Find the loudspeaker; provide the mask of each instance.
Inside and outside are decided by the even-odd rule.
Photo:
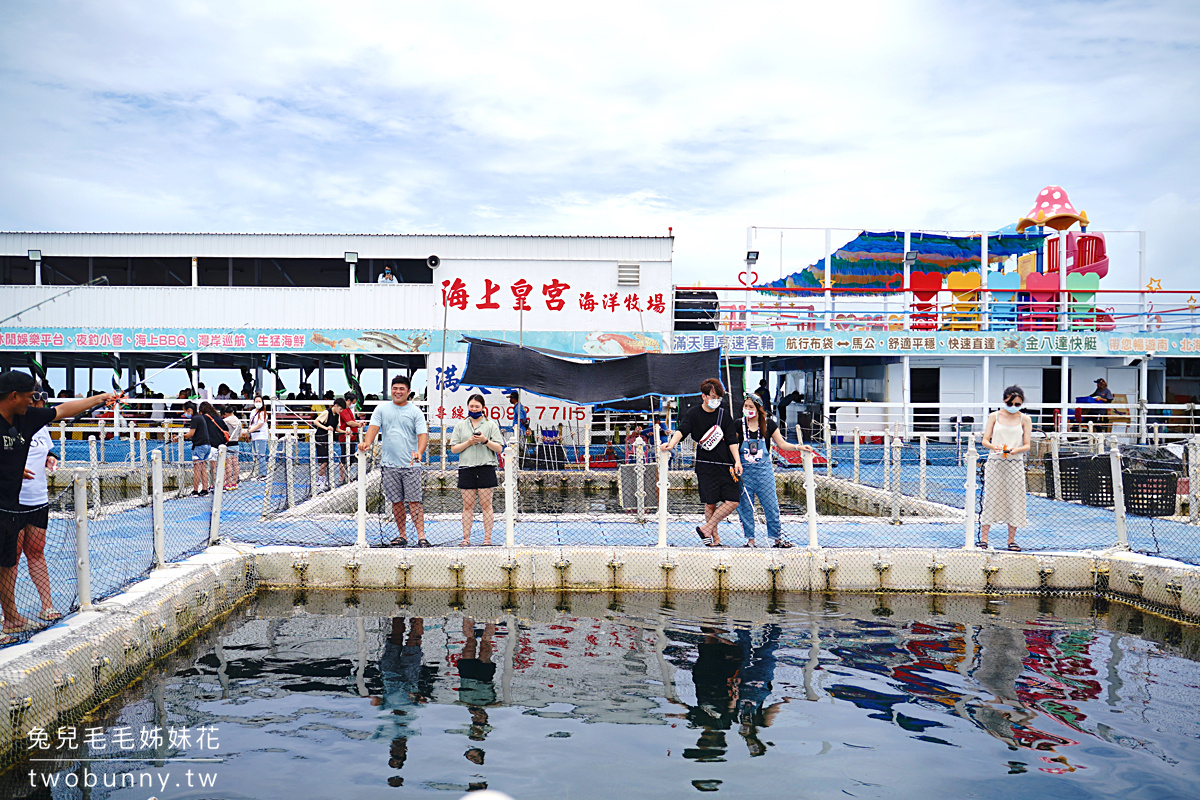
[[[436,269],[440,266],[441,261],[439,257],[435,255],[430,255],[426,260],[427,265],[431,270]]]

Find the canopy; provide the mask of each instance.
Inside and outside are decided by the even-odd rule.
[[[611,402],[649,396],[678,396],[698,393],[700,380],[719,375],[719,350],[715,349],[681,354],[645,353],[627,357],[593,361],[587,356],[579,356],[580,360],[570,360],[549,355],[533,348],[519,346],[514,343],[465,337],[468,343],[467,364],[461,380],[465,385],[493,387],[517,387],[544,396],[586,405]]]
[[[885,232],[863,232],[833,253],[832,260],[832,287],[842,289],[901,289],[903,277],[904,233],[897,231]],[[978,271],[980,266],[980,236],[954,236],[914,232],[911,237],[910,248],[917,253],[917,262],[911,266],[912,271],[935,272],[943,274],[959,271]],[[818,294],[823,291],[826,262],[824,258],[805,269],[779,280],[754,287],[769,294],[796,296]],[[1039,249],[1045,236],[1033,234],[1001,234],[988,236],[988,261],[994,263]],[[771,290],[785,288],[803,290],[782,292]]]

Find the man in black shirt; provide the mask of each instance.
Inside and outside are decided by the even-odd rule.
[[[721,407],[725,391],[719,379],[711,378],[701,382],[702,405],[690,409],[681,416],[678,428],[667,442],[660,446],[663,451],[671,451],[684,436],[691,436],[697,444],[694,466],[696,472],[700,499],[705,505],[705,523],[695,529],[706,546],[721,546],[718,528],[720,521],[737,509],[741,495],[739,482],[742,471],[739,449],[741,439],[740,432],[728,408]]]
[[[121,395],[114,393],[105,393],[86,398],[69,400],[50,408],[31,408],[36,384],[32,375],[12,371],[0,373],[0,603],[4,617],[0,645],[12,641],[11,634],[25,630],[31,622],[18,613],[15,602],[15,584],[21,544],[20,535],[25,525],[25,515],[18,510],[21,486],[26,477],[34,477],[25,468],[31,441],[35,433],[43,427],[58,420],[72,418],[98,405],[116,402]]]

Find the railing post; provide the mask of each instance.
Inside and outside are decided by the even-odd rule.
[[[514,441],[510,440],[505,449],[504,481],[505,493],[505,517],[506,547],[514,547],[516,506],[517,502],[516,494],[517,490],[516,483],[515,464],[517,449]]]
[[[920,444],[919,449],[919,490],[918,495],[921,500],[925,500],[927,496],[926,479],[927,472],[926,468],[927,456],[927,434],[921,434],[919,440]]]
[[[853,482],[856,484],[860,483],[860,436],[859,429],[856,427],[853,432],[854,436],[853,449]]]
[[[295,498],[293,472],[293,467],[296,456],[296,435],[290,433],[285,436],[284,443],[284,457],[286,509],[292,509],[295,505]]]
[[[1152,427],[1153,433],[1153,443],[1155,448],[1159,448],[1161,443],[1160,436],[1160,423],[1153,423]]]
[[[1060,443],[1061,435],[1056,431],[1054,437],[1051,441],[1053,480],[1054,499],[1063,501],[1060,453]]]
[[[331,491],[337,485],[335,475],[335,445],[336,447],[334,432],[331,430],[326,432],[328,439],[328,452],[326,472],[327,472],[327,481]]]
[[[140,454],[139,459],[141,464],[145,466],[147,459],[147,433],[144,431],[139,431],[139,444]]]
[[[832,476],[832,464],[833,460],[832,445],[832,435],[827,419],[825,426],[824,434],[826,454],[826,460],[825,469],[827,478]]]
[[[883,453],[883,473],[881,483],[881,488],[885,491],[889,491],[891,484],[891,450],[892,438],[890,430],[884,430]]]
[[[89,437],[89,452],[90,472],[91,490],[93,506],[92,518],[98,518],[101,510],[101,503],[100,480],[98,469],[97,452],[97,438],[93,435]]]
[[[658,505],[657,509],[658,531],[658,547],[663,548],[667,547],[667,533],[669,490],[669,453],[664,452],[656,447],[658,477]]]
[[[177,463],[181,464],[185,463],[185,444],[184,433],[180,432],[178,436]]]
[[[269,433],[267,438],[268,446],[268,452],[265,465],[264,486],[264,493],[262,515],[264,519],[269,515],[272,509],[271,505],[274,481],[274,469],[277,449],[279,444],[273,433]]]
[[[964,510],[965,514],[964,527],[964,549],[975,549],[975,528],[978,454],[975,448],[975,439],[973,431],[968,438],[968,448],[966,454],[966,464],[965,497]]]
[[[357,453],[358,474],[356,495],[357,499],[356,519],[357,523],[357,544],[362,547],[367,545],[366,535],[367,503],[366,487],[367,473],[367,453],[360,450]]]
[[[101,461],[106,461],[105,446],[105,419],[98,419],[99,445],[99,456]]]
[[[1124,499],[1123,482],[1119,449],[1114,445],[1110,451],[1110,459],[1117,539],[1116,548],[1124,550],[1129,550],[1126,522],[1126,512]]]
[[[92,610],[90,586],[90,571],[87,502],[87,487],[81,470],[75,470],[73,474],[76,532],[76,571],[77,589],[80,605],[80,611],[84,612]]]
[[[218,541],[221,510],[224,488],[224,482],[223,478],[227,453],[227,446],[223,444],[218,447],[218,455],[216,471],[216,478],[212,480],[213,504],[210,520],[209,546],[213,545]]]
[[[66,426],[66,421],[60,421],[59,426],[60,461],[64,466],[67,462],[67,456],[66,443],[67,439]]]
[[[817,515],[815,498],[816,488],[813,464],[813,454],[805,450],[802,454],[805,481],[806,513],[809,538],[808,545],[809,549],[818,549]]]
[[[894,435],[892,440],[893,456],[893,466],[894,472],[892,482],[892,524],[900,524],[900,503],[902,466],[901,468],[902,452],[901,447],[902,443],[900,435]]]
[[[316,454],[316,446],[318,433],[315,428],[308,431],[308,458],[310,477],[310,495],[316,496],[318,489],[318,484],[319,478]],[[297,459],[298,457],[298,442],[297,444]]]
[[[1200,489],[1197,485],[1200,480],[1200,465],[1196,462],[1200,454],[1200,441],[1194,436],[1189,442],[1187,451],[1189,484],[1188,492],[1189,512],[1189,524],[1195,525],[1200,519],[1200,510],[1197,506],[1197,499],[1200,494]]]
[[[635,492],[636,502],[636,515],[637,521],[640,525],[645,522],[645,489],[644,485],[645,473],[645,444],[640,436],[635,443],[635,455],[634,474],[636,482]]]
[[[154,564],[157,569],[165,566],[165,527],[163,501],[163,468],[161,451],[156,449],[151,453],[151,470]]]

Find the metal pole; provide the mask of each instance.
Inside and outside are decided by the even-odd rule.
[[[76,579],[81,613],[92,610],[90,586],[90,572],[87,503],[87,489],[82,472],[76,469],[73,474],[76,532]]]
[[[823,392],[823,407],[826,453],[826,476],[831,475],[832,454],[831,449],[830,389],[831,381],[831,357],[827,354],[823,359],[824,369]]]
[[[59,426],[60,461],[65,465],[67,461],[66,440],[67,442],[66,425],[66,421],[60,421]]]
[[[892,434],[890,430],[884,430],[883,453],[883,473],[881,483],[881,488],[885,491],[889,490],[891,483],[891,452]]]
[[[100,511],[100,504],[101,500],[100,491],[100,480],[98,472],[97,451],[97,443],[95,435],[89,435],[89,452],[91,487],[91,492],[93,496],[93,518],[98,518]]]
[[[860,483],[860,433],[857,427],[853,431],[854,436],[853,449],[853,482],[856,484]]]
[[[358,474],[356,495],[357,499],[356,519],[357,523],[357,544],[363,547],[367,545],[366,534],[367,504],[366,488],[367,462],[367,454],[361,450],[357,452]]]
[[[1112,479],[1112,486],[1117,537],[1117,549],[1130,550],[1129,546],[1126,525],[1126,512],[1124,499],[1123,480],[1119,450],[1115,444],[1110,451],[1110,460]]]
[[[892,481],[892,520],[893,524],[899,524],[900,520],[901,468],[901,436],[895,435],[892,440],[893,454],[893,465],[894,473]]]
[[[284,442],[284,457],[286,508],[290,509],[295,506],[295,498],[293,472],[293,466],[296,456],[296,438],[295,434],[286,434]]]
[[[318,466],[316,458],[316,446],[318,433],[315,428],[308,432],[308,440],[307,448],[310,477],[310,493],[313,497],[317,494],[319,477],[318,474]]]
[[[215,545],[219,538],[219,528],[224,486],[223,478],[227,451],[227,446],[223,444],[219,446],[216,473],[216,478],[212,481],[213,487],[213,505],[210,520],[210,526],[209,545]]]
[[[98,419],[99,456],[101,461],[106,461],[105,442],[105,419]]]
[[[667,547],[667,532],[669,493],[669,474],[668,470],[669,454],[662,451],[656,447],[658,476],[658,494],[659,494],[657,511],[658,525],[658,547],[663,548]],[[657,434],[659,427],[656,423],[656,445],[659,438]]]
[[[505,515],[506,547],[514,547],[516,501],[516,478],[515,471],[516,447],[514,442],[510,441],[505,450],[504,482],[505,492]]]
[[[1056,433],[1051,442],[1053,477],[1054,500],[1063,500],[1062,487],[1062,481],[1060,455],[1061,434]]]
[[[153,535],[154,559],[155,568],[162,568],[165,564],[165,527],[163,503],[163,489],[162,456],[159,449],[152,452],[151,463]]]
[[[1140,376],[1139,399],[1138,403],[1140,420],[1139,429],[1139,441],[1143,444],[1147,443],[1149,417],[1146,405],[1148,400],[1148,358],[1143,358],[1140,367]]]
[[[1160,447],[1161,442],[1160,439],[1160,427],[1159,423],[1154,423],[1152,426],[1154,447],[1156,448]]]
[[[919,441],[919,498],[925,500],[927,495],[926,482],[927,438],[927,434],[921,434]]]
[[[802,457],[805,478],[806,512],[809,538],[808,547],[812,549],[818,549],[817,516],[815,498],[816,489],[813,465],[813,453],[804,450]]]
[[[964,543],[964,549],[975,549],[975,521],[976,511],[977,471],[978,454],[975,448],[975,440],[974,433],[969,434],[966,464],[965,496]]]
[[[1188,464],[1189,486],[1188,492],[1189,514],[1189,524],[1196,525],[1200,520],[1200,510],[1197,506],[1197,499],[1200,494],[1200,489],[1197,485],[1200,481],[1200,466],[1197,462],[1200,455],[1200,441],[1194,436],[1188,443]]]
[[[902,420],[903,430],[907,428],[910,424],[911,404],[911,372],[910,357],[906,355],[902,357]],[[888,413],[890,417],[890,408]]]
[[[635,489],[637,522],[640,524],[645,522],[645,489],[644,485],[645,473],[645,445],[640,435],[635,443],[635,455],[634,474],[636,482]]]
[[[1069,367],[1070,357],[1064,355],[1061,360],[1060,387],[1060,423],[1058,429],[1060,433],[1066,433],[1069,429],[1068,423],[1069,403]]]
[[[177,463],[181,464],[185,462],[185,444],[184,433],[181,431],[178,435],[178,442]]]
[[[141,451],[140,458],[140,464],[138,471],[140,502],[143,507],[148,504],[147,489],[147,482],[149,478],[146,456],[146,445],[145,434],[141,433],[139,438]]]
[[[327,481],[331,491],[337,485],[335,475],[335,449],[334,432],[331,430],[326,432],[328,439],[327,472]]]

